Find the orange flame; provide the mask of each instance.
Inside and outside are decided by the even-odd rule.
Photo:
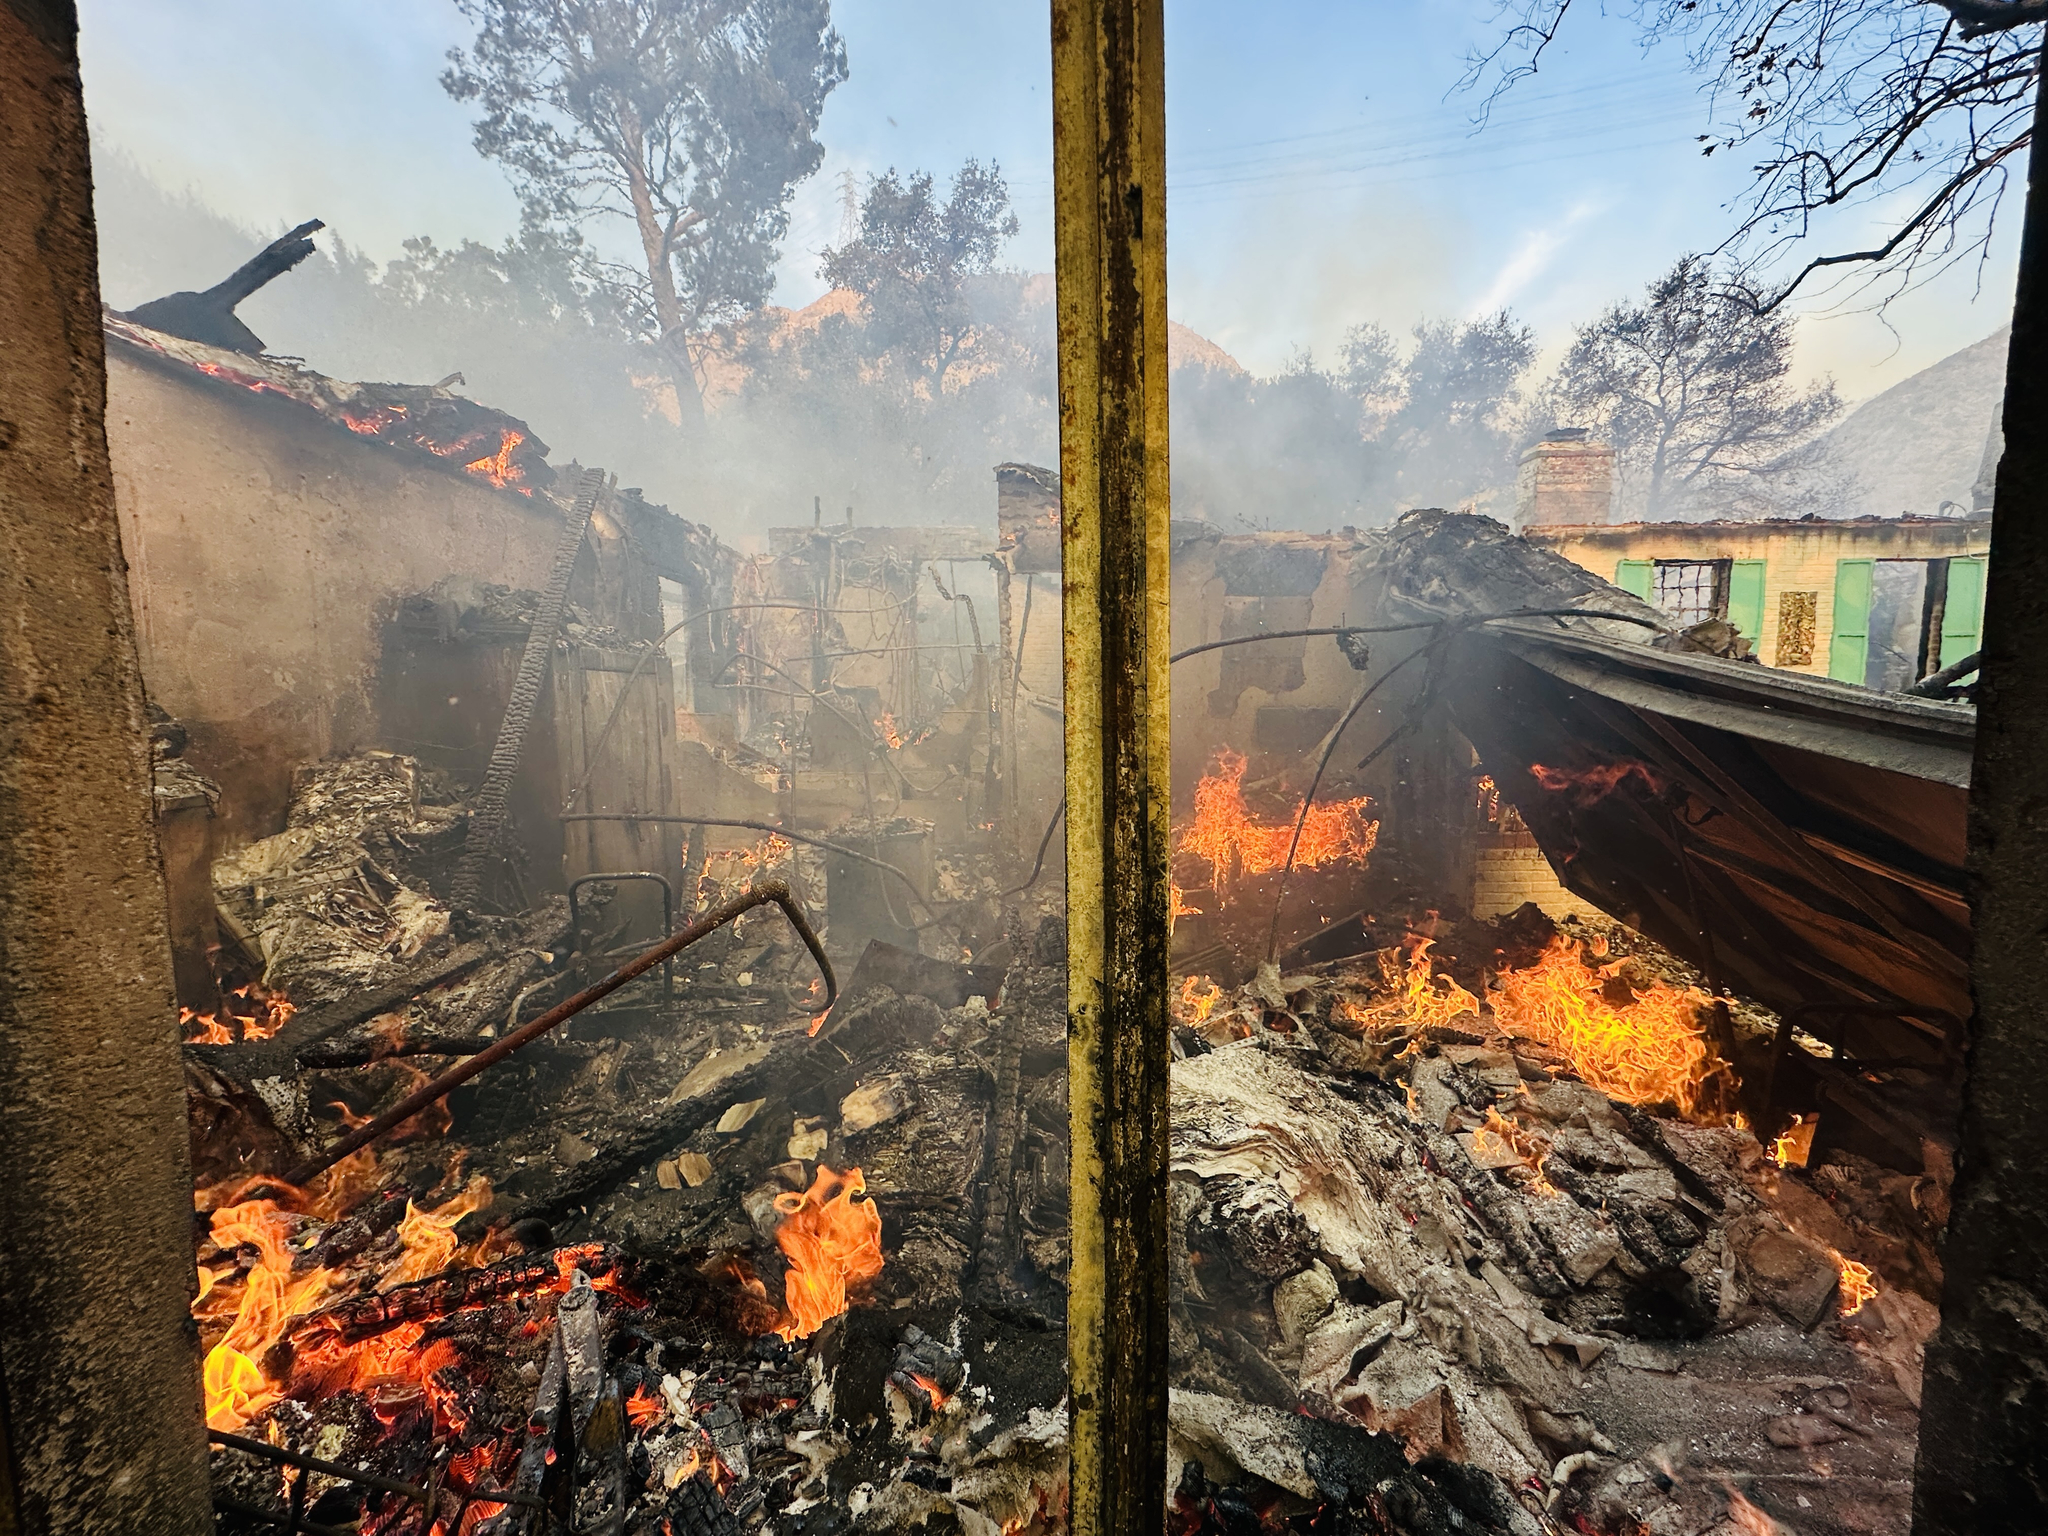
[[[1434,941],[1417,937],[1410,949],[1393,948],[1382,952],[1379,961],[1383,979],[1394,992],[1392,999],[1362,1010],[1347,1002],[1345,1019],[1371,1027],[1398,1024],[1422,1028],[1442,1026],[1457,1018],[1479,1014],[1480,1001],[1449,976],[1435,976],[1428,952]]]
[[[255,1246],[259,1259],[242,1286],[234,1317],[204,1360],[203,1379],[207,1423],[214,1429],[237,1431],[299,1384],[317,1383],[320,1396],[355,1388],[371,1393],[374,1402],[430,1402],[439,1426],[461,1428],[462,1412],[454,1394],[435,1374],[457,1360],[455,1345],[444,1339],[423,1347],[424,1324],[411,1324],[358,1343],[330,1340],[294,1354],[288,1383],[265,1376],[263,1357],[286,1336],[288,1324],[316,1308],[348,1283],[341,1273],[323,1267],[295,1277],[290,1239],[308,1217],[332,1220],[360,1198],[366,1181],[362,1171],[344,1162],[315,1191],[296,1190],[267,1179],[238,1180],[239,1190],[258,1183],[287,1197],[224,1203],[213,1211],[212,1236],[221,1247]],[[459,1252],[452,1228],[465,1216],[491,1200],[489,1182],[477,1176],[460,1195],[429,1212],[410,1207],[400,1229],[402,1255],[379,1282],[384,1288],[483,1261],[489,1241]],[[203,1319],[219,1315],[213,1308],[201,1313],[200,1302],[230,1288],[204,1279],[193,1311]]]
[[[215,1242],[226,1249],[251,1244],[259,1251],[258,1264],[250,1271],[237,1313],[223,1338],[207,1353],[202,1370],[208,1427],[232,1433],[284,1395],[264,1375],[257,1361],[279,1340],[289,1319],[316,1306],[334,1282],[325,1269],[294,1280],[291,1255],[286,1240],[294,1224],[291,1215],[274,1200],[260,1199],[215,1210],[210,1224]]]
[[[463,465],[466,471],[480,476],[497,488],[514,488],[514,482],[523,477],[521,471],[513,462],[513,453],[525,440],[525,434],[510,428],[502,430],[500,444],[496,452],[473,460]]]
[[[892,712],[885,711],[877,723],[877,729],[889,748],[896,749],[903,747],[904,740],[896,726]]]
[[[910,1372],[910,1378],[925,1394],[933,1412],[942,1409],[951,1396],[934,1380],[920,1373]]]
[[[872,1199],[854,1200],[865,1191],[864,1175],[858,1167],[839,1174],[821,1163],[809,1191],[777,1196],[774,1207],[785,1219],[776,1232],[777,1243],[791,1264],[785,1278],[785,1310],[774,1330],[788,1341],[809,1336],[828,1320],[848,1310],[847,1287],[878,1276],[883,1266],[880,1213]]]
[[[1179,997],[1179,1002],[1185,1021],[1191,1024],[1200,1024],[1208,1018],[1222,995],[1222,989],[1207,977],[1191,976],[1184,979]]]
[[[1290,845],[1294,843],[1296,815],[1270,822],[1254,817],[1244,797],[1242,785],[1247,758],[1225,747],[1217,752],[1215,770],[1198,782],[1194,794],[1195,816],[1179,835],[1178,851],[1205,859],[1212,868],[1212,888],[1219,891],[1238,877],[1278,871],[1286,865]],[[1317,868],[1340,862],[1363,864],[1376,843],[1379,823],[1365,814],[1372,803],[1369,797],[1310,805],[1293,861],[1298,868]]]
[[[1846,1317],[1858,1314],[1867,1302],[1877,1296],[1878,1290],[1871,1268],[1861,1262],[1846,1258],[1841,1252],[1830,1249],[1839,1272],[1838,1295],[1840,1315]]]
[[[662,1398],[642,1385],[636,1387],[630,1396],[626,1405],[627,1416],[636,1429],[646,1430],[659,1421],[667,1411]]]
[[[1807,1167],[1819,1117],[1816,1113],[1809,1116],[1795,1115],[1785,1131],[1774,1138],[1768,1153],[1780,1168]]]
[[[213,1013],[199,1014],[186,1006],[179,1009],[181,1026],[197,1023],[201,1027],[197,1034],[188,1034],[184,1041],[189,1044],[219,1045],[235,1043],[235,1036],[226,1023]]]
[[[1503,971],[1492,1000],[1495,1013],[1508,1031],[1540,1042],[1563,1054],[1586,1082],[1613,1098],[1640,1104],[1670,1101],[1687,1117],[1696,1112],[1705,1080],[1723,1067],[1701,1029],[1697,1011],[1713,1001],[1703,990],[1657,982],[1636,993],[1634,1001],[1618,1007],[1603,996],[1603,983],[1621,969],[1618,961],[1596,968],[1587,964],[1584,946],[1561,937],[1553,939],[1533,968]]]
[[[1555,793],[1567,793],[1575,805],[1590,806],[1607,797],[1632,779],[1638,781],[1645,791],[1653,795],[1662,792],[1664,781],[1646,764],[1633,760],[1621,760],[1573,770],[1552,768],[1542,764],[1532,764],[1529,771],[1543,789]]]

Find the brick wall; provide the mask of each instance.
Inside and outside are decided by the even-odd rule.
[[[1573,914],[1593,914],[1597,910],[1562,887],[1534,839],[1499,845],[1484,837],[1475,855],[1471,911],[1475,917],[1488,918],[1506,914],[1531,901],[1553,918]]]

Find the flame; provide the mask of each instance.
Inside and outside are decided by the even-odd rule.
[[[451,1266],[459,1246],[452,1230],[462,1219],[489,1204],[493,1194],[489,1180],[481,1175],[471,1177],[463,1192],[433,1210],[422,1212],[410,1200],[399,1230],[403,1251],[399,1263],[378,1283],[381,1290],[435,1276]]]
[[[1789,1530],[1732,1486],[1723,1484],[1729,1503],[1728,1520],[1740,1536],[1793,1536]]]
[[[1672,1101],[1686,1117],[1697,1111],[1704,1082],[1723,1067],[1700,1028],[1696,1011],[1712,1002],[1701,989],[1655,982],[1622,1007],[1603,996],[1603,983],[1620,970],[1620,960],[1597,968],[1587,964],[1584,946],[1559,936],[1551,941],[1533,968],[1502,971],[1491,1001],[1504,1029],[1547,1045],[1567,1058],[1581,1078],[1611,1097],[1638,1104]]]
[[[289,1239],[312,1219],[332,1220],[357,1203],[378,1171],[372,1161],[367,1176],[354,1157],[331,1169],[317,1190],[299,1190],[260,1175],[195,1193],[199,1204],[221,1196],[210,1221],[214,1241],[225,1249],[252,1245],[258,1252],[225,1332],[204,1358],[203,1377],[207,1424],[214,1429],[237,1431],[287,1393],[312,1383],[320,1397],[351,1388],[431,1403],[437,1425],[460,1430],[464,1419],[456,1393],[435,1375],[458,1360],[453,1342],[441,1339],[422,1347],[424,1324],[413,1323],[356,1344],[333,1338],[294,1353],[287,1382],[268,1379],[261,1363],[292,1323],[350,1284],[344,1273],[322,1267],[295,1277]],[[384,1288],[485,1261],[490,1239],[461,1252],[451,1230],[462,1218],[490,1202],[490,1183],[478,1176],[457,1196],[430,1212],[410,1206],[400,1230],[401,1254],[378,1282]],[[201,1291],[192,1310],[204,1319],[219,1315],[214,1308],[201,1311],[201,1301],[231,1289],[201,1269]],[[284,1196],[241,1201],[238,1194],[257,1185]]]
[[[1656,795],[1664,789],[1664,781],[1647,765],[1639,761],[1625,760],[1595,764],[1576,770],[1557,769],[1541,764],[1532,764],[1528,772],[1544,790],[1556,793],[1567,793],[1575,805],[1590,806],[1607,797],[1632,779],[1637,780],[1648,794]]]
[[[480,476],[497,488],[514,488],[514,482],[522,477],[522,472],[513,462],[513,453],[525,440],[525,433],[508,428],[502,430],[500,443],[496,452],[468,462],[464,465],[466,471]]]
[[[1206,859],[1212,870],[1211,888],[1220,891],[1238,877],[1278,871],[1286,865],[1290,846],[1294,843],[1296,815],[1272,823],[1254,817],[1241,790],[1248,759],[1225,747],[1216,754],[1215,771],[1201,778],[1194,791],[1195,819],[1180,831],[1177,851]],[[1298,868],[1316,868],[1339,862],[1363,864],[1376,842],[1379,823],[1366,815],[1370,797],[1310,805],[1293,861]]]
[[[659,1421],[666,1413],[666,1406],[659,1395],[649,1391],[644,1384],[636,1387],[630,1396],[626,1405],[627,1415],[634,1427],[644,1431]]]
[[[943,1408],[950,1399],[950,1395],[934,1380],[920,1373],[909,1372],[910,1378],[925,1394],[931,1410],[935,1412]]]
[[[893,713],[885,711],[877,723],[878,731],[889,748],[898,749],[904,745],[904,740],[897,728],[894,720]]]
[[[1838,1288],[1839,1314],[1844,1317],[1853,1316],[1860,1312],[1866,1303],[1876,1297],[1878,1290],[1871,1268],[1863,1263],[1847,1258],[1838,1251],[1830,1249],[1830,1253],[1837,1266],[1839,1274]]]
[[[181,1026],[196,1023],[202,1027],[197,1034],[187,1034],[184,1043],[193,1044],[219,1045],[235,1043],[235,1036],[228,1026],[213,1013],[199,1014],[186,1006],[179,1009]]]
[[[854,1200],[866,1190],[863,1173],[857,1166],[840,1175],[821,1163],[809,1191],[778,1196],[774,1207],[785,1218],[776,1233],[777,1243],[791,1264],[785,1278],[785,1312],[773,1329],[787,1341],[810,1336],[826,1321],[847,1311],[847,1287],[878,1276],[883,1266],[880,1212],[872,1199]]]
[[[243,1040],[265,1040],[275,1036],[298,1011],[283,989],[273,989],[260,982],[253,982],[236,990],[234,995],[250,999],[262,1005],[265,1013],[259,1018],[243,1018]]]
[[[1184,979],[1179,997],[1179,1003],[1186,1021],[1191,1024],[1200,1024],[1206,1020],[1223,994],[1222,989],[1207,977],[1190,976]]]
[[[289,1319],[319,1304],[333,1284],[333,1277],[323,1269],[295,1280],[287,1238],[295,1224],[292,1215],[272,1199],[260,1199],[217,1209],[210,1220],[213,1240],[225,1249],[250,1244],[258,1250],[258,1262],[249,1274],[235,1318],[204,1360],[203,1381],[208,1427],[231,1432],[239,1429],[283,1395],[282,1389],[268,1381],[257,1362],[279,1340]]]
[[[1480,1001],[1449,976],[1434,976],[1428,953],[1434,941],[1417,936],[1410,948],[1396,948],[1381,952],[1379,963],[1383,978],[1394,993],[1392,1000],[1359,1011],[1354,1004],[1346,1007],[1346,1019],[1372,1027],[1396,1024],[1424,1028],[1444,1025],[1457,1018],[1479,1014]]]
[[[1769,1148],[1769,1154],[1780,1168],[1807,1166],[1819,1117],[1816,1113],[1810,1116],[1795,1115],[1785,1131],[1774,1138]]]
[[[298,1011],[282,989],[271,989],[256,981],[233,989],[232,996],[257,1002],[263,1010],[260,1014],[238,1014],[227,1008],[201,1014],[188,1007],[179,1007],[180,1027],[198,1024],[199,1032],[186,1035],[184,1043],[216,1045],[271,1039]]]
[[[812,1018],[807,1031],[807,1036],[815,1037],[831,1011],[827,1010],[817,1014]]]

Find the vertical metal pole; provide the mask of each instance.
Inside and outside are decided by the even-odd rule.
[[[1968,864],[1974,927],[1972,974],[1975,1005],[1957,1174],[1945,1247],[1941,1329],[1928,1346],[1914,1495],[1916,1536],[2038,1532],[2048,1523],[2048,1183],[2042,1176],[2040,1109],[2048,1052],[2041,1005],[2048,988],[2048,660],[2048,269],[2048,51],[2037,91],[2003,410],[2005,450],[1997,470],[1969,820]]]
[[[1167,1186],[1168,494],[1162,0],[1054,0],[1052,8],[1056,254],[1063,520],[1072,1219],[1069,1336],[1072,1531],[1075,1536],[1152,1536],[1163,1528],[1167,1386]]]

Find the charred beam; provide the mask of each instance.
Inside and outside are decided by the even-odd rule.
[[[274,279],[293,269],[316,249],[310,235],[326,227],[322,220],[314,219],[301,224],[275,240],[220,283],[204,291],[182,291],[144,303],[124,317],[157,331],[206,345],[254,356],[264,353],[264,343],[235,315],[236,306]]]

